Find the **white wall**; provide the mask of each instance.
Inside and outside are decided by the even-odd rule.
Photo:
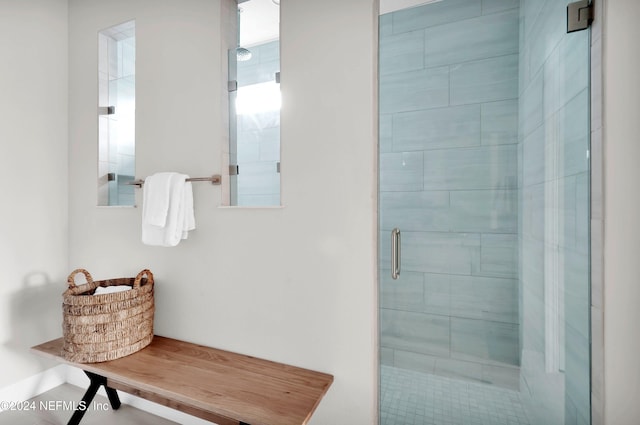
[[[148,247],[140,243],[140,208],[96,208],[97,124],[96,112],[97,80],[97,31],[135,17],[137,52],[136,75],[137,150],[136,166],[138,178],[163,170],[177,170],[201,177],[221,171],[224,127],[225,90],[220,0],[113,0],[69,0],[70,149],[70,268],[85,267],[97,278],[130,275],[147,266],[157,277],[156,333],[332,373],[336,380],[311,422],[315,424],[372,424],[376,413],[377,304],[375,235],[376,223],[376,55],[377,7],[373,0],[327,1],[301,0],[282,2],[281,41],[283,107],[282,114],[282,209],[221,208],[221,188],[199,182],[194,187],[197,228],[188,239],[175,248]]]
[[[640,392],[640,334],[637,327],[640,322],[640,193],[638,186],[640,180],[640,81],[638,77],[640,66],[640,51],[636,45],[640,37],[640,29],[635,18],[640,14],[640,3],[636,0],[606,0],[605,8],[603,43],[604,89],[604,221],[604,376],[605,424],[610,425],[633,425],[638,423],[640,416],[640,406],[638,399]]]
[[[0,50],[2,57],[0,68],[0,177],[3,189],[3,199],[0,211],[0,389],[34,374],[52,365],[28,353],[28,347],[61,335],[60,297],[65,287],[68,266],[67,185],[67,0],[0,0]]]

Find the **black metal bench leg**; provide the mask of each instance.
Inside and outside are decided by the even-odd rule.
[[[105,377],[86,371],[84,371],[90,380],[90,385],[77,408],[69,421],[67,425],[79,425],[79,424],[94,398],[101,385],[104,386],[111,405],[114,410],[117,410],[121,405],[118,395],[116,390],[107,386],[107,380]]]
[[[116,390],[105,385],[105,390],[107,394],[111,406],[113,410],[118,410],[121,405],[121,402],[119,398],[118,394]]]

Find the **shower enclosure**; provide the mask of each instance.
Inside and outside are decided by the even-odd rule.
[[[380,424],[590,424],[589,137],[589,30],[567,33],[567,0],[441,0],[380,15],[379,58],[379,177]]]

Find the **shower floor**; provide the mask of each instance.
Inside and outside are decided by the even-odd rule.
[[[519,392],[490,385],[465,381],[382,365],[381,370],[381,398],[380,425],[530,425],[520,400]]]

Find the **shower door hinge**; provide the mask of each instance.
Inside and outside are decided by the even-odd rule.
[[[229,174],[230,176],[235,175],[239,175],[239,165],[229,165]]]
[[[98,110],[98,114],[101,115],[110,115],[115,114],[115,106],[109,106],[105,107],[99,107]]]
[[[589,0],[581,0],[567,5],[567,33],[584,30],[590,26],[594,18],[593,6],[590,4]]]
[[[229,92],[233,92],[237,91],[238,87],[238,85],[237,81],[233,80],[229,81],[228,82],[228,90]]]

